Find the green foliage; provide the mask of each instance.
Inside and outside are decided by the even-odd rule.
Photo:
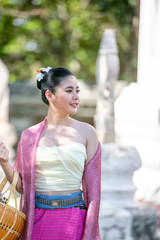
[[[119,49],[121,69],[120,77],[131,81],[135,80],[136,68],[136,57],[137,41],[134,30],[133,19],[135,16],[135,0],[76,0],[23,0],[0,0],[0,57],[7,65],[11,74],[10,81],[13,82],[17,80],[34,79],[37,68],[50,66],[54,67],[59,66],[64,66],[70,69],[77,77],[91,82],[95,82],[95,68],[97,55],[101,39],[106,28],[115,28],[117,35],[117,40]]]

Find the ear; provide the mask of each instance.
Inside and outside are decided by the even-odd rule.
[[[45,92],[45,96],[49,102],[52,101],[53,103],[54,99],[54,94],[52,93],[48,90]]]

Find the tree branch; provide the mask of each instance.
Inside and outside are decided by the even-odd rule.
[[[23,11],[12,9],[0,7],[0,14],[9,16],[13,17],[22,18],[26,18],[34,16],[40,16],[45,15],[45,10],[41,8],[37,9],[34,9],[30,11]]]

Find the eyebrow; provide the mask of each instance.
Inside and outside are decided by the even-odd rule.
[[[75,87],[72,86],[68,86],[64,89],[73,89]],[[76,89],[79,89],[79,86],[77,86]]]

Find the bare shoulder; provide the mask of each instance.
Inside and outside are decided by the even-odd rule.
[[[97,138],[97,136],[95,128],[91,125],[85,122],[81,122],[81,121],[74,120],[77,126],[77,127],[81,132],[86,139],[86,143],[89,143],[92,137],[95,141]]]
[[[97,135],[96,130],[93,126],[87,123],[82,123],[83,129],[84,135],[85,133],[86,142],[87,158],[86,164],[91,160],[97,151],[98,147],[98,139]]]
[[[96,130],[93,126],[85,122],[77,121],[79,120],[74,120],[74,125],[75,125],[78,132],[81,136],[81,138],[86,146],[86,150],[87,156],[86,164],[90,163],[89,162],[93,157],[97,151],[98,147],[98,140]]]
[[[93,126],[87,123],[82,123],[82,125],[86,134],[86,137],[88,141],[90,141],[92,137],[97,139],[97,135],[96,130]]]

